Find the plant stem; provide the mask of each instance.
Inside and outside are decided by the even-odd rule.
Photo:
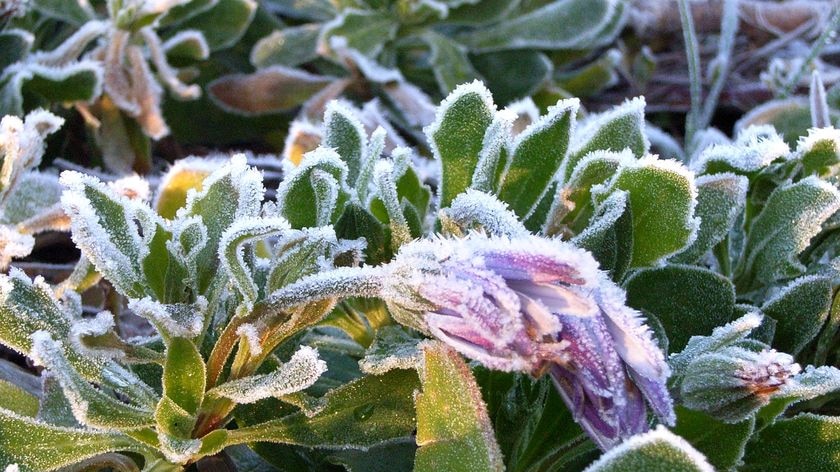
[[[686,147],[690,148],[694,135],[698,128],[702,103],[702,79],[700,69],[700,59],[696,33],[690,7],[687,0],[678,0],[684,40],[686,52],[690,84],[691,108],[686,119],[685,140]]]
[[[826,27],[820,35],[815,41],[805,60],[780,94],[778,98],[787,98],[796,88],[800,80],[812,63],[821,53],[823,49],[832,37],[834,32],[840,24],[840,8],[835,7],[834,12]]]

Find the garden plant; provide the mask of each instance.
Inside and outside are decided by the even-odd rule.
[[[650,0],[0,0],[0,427],[0,468],[6,472],[325,471],[556,471],[840,471],[840,62],[840,6],[830,0]]]

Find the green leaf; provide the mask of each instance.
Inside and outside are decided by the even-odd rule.
[[[432,192],[428,185],[422,182],[413,168],[410,165],[397,180],[396,184],[397,188],[397,194],[400,201],[407,201],[414,209],[422,221],[428,212],[432,196]]]
[[[369,264],[379,264],[390,259],[390,251],[385,228],[379,220],[359,204],[350,201],[345,207],[343,213],[335,224],[336,235],[341,239],[351,239],[365,238],[366,245],[365,252],[365,262]]]
[[[151,410],[125,403],[93,386],[80,376],[68,362],[63,346],[55,341],[47,332],[39,331],[33,335],[33,348],[32,357],[41,365],[48,369],[58,380],[73,408],[74,415],[79,422],[87,426],[103,429],[130,430],[143,428],[154,424]]]
[[[753,418],[734,424],[728,424],[714,419],[704,413],[677,406],[677,423],[673,431],[686,440],[699,451],[705,455],[710,464],[718,470],[735,470],[743,457],[747,443],[753,433],[755,422]]]
[[[333,220],[337,219],[347,197],[346,192],[346,186],[348,169],[346,164],[334,150],[329,148],[319,148],[306,155],[301,164],[292,171],[280,184],[277,191],[277,202],[281,213],[289,222],[293,228],[306,228],[318,226],[318,205],[316,192],[313,187],[312,178],[313,173],[322,172],[331,175],[340,186],[339,191],[345,195],[339,195],[333,215]]]
[[[635,159],[627,150],[619,153],[608,151],[593,151],[578,162],[572,174],[563,185],[561,192],[556,197],[553,210],[553,219],[549,224],[548,230],[553,233],[559,231],[579,234],[590,224],[595,208],[599,206],[592,196],[593,187],[604,184],[610,180],[622,165],[632,165]]]
[[[179,215],[179,219],[194,215],[199,216],[206,227],[206,244],[196,256],[196,273],[192,274],[197,281],[200,293],[205,293],[214,277],[219,263],[218,254],[219,241],[223,232],[237,219],[257,216],[264,191],[261,173],[255,169],[248,167],[245,155],[236,155],[227,163],[218,168],[203,181],[201,191],[189,194],[186,205]]]
[[[628,196],[626,192],[620,191],[612,194],[596,209],[590,220],[589,225],[572,240],[575,245],[591,252],[598,262],[601,269],[607,270],[614,281],[620,281],[628,269],[632,258],[633,244],[633,231],[632,214],[628,204]]]
[[[643,97],[637,97],[603,113],[592,115],[582,122],[575,132],[569,156],[564,163],[562,174],[563,180],[568,180],[580,160],[592,151],[599,150],[607,150],[615,152],[621,152],[626,148],[630,150],[635,157],[640,158],[644,156],[650,148],[650,144],[645,134],[644,110],[645,102]]]
[[[681,250],[691,243],[695,235],[698,221],[694,218],[694,209],[696,202],[696,190],[692,173],[675,161],[658,160],[653,156],[648,156],[630,165],[622,167],[611,181],[595,195],[596,201],[603,201],[605,196],[617,190],[628,192],[633,226],[633,245],[632,258],[630,266],[634,268],[657,265],[669,256]]]
[[[348,168],[347,182],[356,182],[362,167],[364,154],[368,139],[365,129],[357,113],[347,105],[341,102],[335,101],[328,104],[324,115],[324,146],[334,148]]]
[[[33,282],[21,271],[13,268],[8,276],[0,276],[0,340],[3,344],[27,356],[31,355],[32,349],[31,335],[37,331],[46,331],[61,339],[67,339],[70,332],[70,322],[63,306],[59,305],[51,289],[40,277]],[[71,365],[89,379],[97,379],[102,370],[102,364],[89,357],[78,354],[74,349],[67,353]]]
[[[259,288],[256,283],[253,272],[245,260],[245,250],[243,246],[271,236],[279,235],[291,231],[288,222],[281,218],[254,218],[250,219],[240,219],[223,234],[220,241],[220,257],[222,266],[245,304],[252,307],[259,297]]]
[[[624,472],[651,471],[658,470],[672,472],[713,472],[714,468],[707,462],[706,458],[682,438],[672,433],[661,425],[653,431],[634,436],[606,453],[597,461],[588,467],[584,472]]]
[[[19,29],[9,29],[4,31],[0,32],[0,70],[4,69],[10,65],[23,59],[29,52],[34,41],[34,36],[27,31]]]
[[[572,131],[575,125],[575,118],[579,105],[578,99],[560,101],[554,106],[549,108],[547,114],[521,132],[513,143],[512,158],[504,175],[499,195],[500,199],[508,203],[513,211],[522,218],[526,217],[535,205],[543,196],[566,156]]]
[[[22,416],[36,417],[39,409],[39,398],[13,383],[0,379],[0,408],[11,411]]]
[[[364,449],[411,435],[415,427],[413,397],[414,391],[420,387],[415,370],[393,370],[379,376],[367,376],[330,391],[325,397],[325,407],[312,417],[308,417],[302,412],[293,413],[284,418],[229,431],[229,444],[248,443],[258,441],[300,445],[317,448],[336,449]]]
[[[254,17],[259,4],[254,0],[219,0],[213,7],[178,24],[178,30],[182,31],[191,29],[201,31],[204,36],[211,51],[216,51],[228,48],[236,44],[244,34]]]
[[[480,390],[467,366],[456,351],[439,342],[431,342],[423,345],[422,393],[416,395],[417,421],[417,443],[420,447],[416,453],[415,470],[421,472],[445,470],[452,471],[504,471],[504,466],[500,450],[495,437]]]
[[[186,338],[172,338],[167,347],[163,375],[163,390],[164,396],[189,413],[196,413],[203,400],[206,381],[206,368],[202,357],[194,343]]]
[[[74,25],[79,26],[94,18],[94,13],[87,1],[81,0],[33,0],[31,3],[33,9],[46,16],[60,20]]]
[[[273,9],[284,16],[296,19],[320,21],[325,21],[333,18],[336,14],[336,8],[330,0],[266,0],[266,3]]]
[[[710,250],[727,236],[734,225],[739,214],[745,206],[748,186],[748,178],[728,173],[704,175],[697,178],[696,183],[698,192],[697,205],[695,213],[700,220],[700,224],[695,241],[687,248],[675,256],[671,261],[691,264],[697,262]]]
[[[175,25],[190,19],[212,8],[218,4],[220,0],[193,0],[176,5],[169,9],[164,15],[160,17],[159,22],[160,27]]]
[[[533,95],[549,80],[553,69],[553,65],[549,58],[542,52],[533,50],[515,50],[511,51],[500,51],[482,54],[471,54],[469,58],[475,69],[484,79],[488,87],[493,93],[495,100],[502,104],[508,104],[516,100]]]
[[[705,268],[686,265],[668,265],[664,267],[640,270],[629,278],[626,284],[627,296],[627,304],[632,307],[654,315],[660,322],[666,331],[671,352],[681,352],[691,336],[699,335],[704,336],[710,335],[713,329],[733,320],[736,299],[733,285],[727,278]]]
[[[781,420],[761,431],[755,441],[749,444],[743,465],[739,470],[746,471],[777,472],[798,470],[807,471],[836,471],[840,465],[840,418],[804,413],[790,419]]]
[[[428,30],[422,37],[429,46],[431,55],[430,60],[434,75],[441,93],[445,95],[454,90],[458,85],[478,79],[479,75],[473,67],[468,57],[466,47],[432,30]]]
[[[468,25],[479,25],[493,23],[504,18],[521,4],[521,0],[483,0],[476,2],[464,2],[460,5],[454,8],[450,7],[449,14],[442,22],[447,24]]]
[[[0,409],[0,464],[5,465],[17,464],[22,472],[33,472],[57,469],[103,453],[118,451],[146,452],[146,447],[121,433],[103,432],[81,429],[51,426],[31,418],[24,417],[4,409]]]
[[[618,10],[623,8],[622,3],[614,0],[559,0],[559,1],[539,3],[540,7],[517,17],[508,19],[492,28],[478,29],[459,38],[472,49],[478,51],[493,51],[511,49],[584,49],[595,43],[609,42],[611,37],[601,37],[611,28]]]
[[[441,161],[442,166],[440,208],[446,208],[455,197],[469,187],[481,152],[485,134],[493,119],[495,107],[489,92],[479,81],[459,86],[439,105],[435,121],[424,130],[435,158]]]
[[[251,50],[250,59],[252,65],[258,69],[274,65],[280,65],[288,67],[295,67],[317,58],[317,45],[321,24],[306,24],[275,31],[258,41]]]
[[[381,52],[384,44],[395,38],[399,24],[388,13],[380,11],[362,10],[351,8],[343,11],[333,20],[324,24],[319,39],[319,50],[329,51],[331,47],[331,38],[336,37],[343,37],[346,42],[346,46],[356,50],[368,57],[373,58]]]
[[[797,182],[778,187],[769,197],[762,211],[754,219],[749,227],[742,256],[735,273],[736,286],[739,292],[750,292],[762,285],[769,285],[782,278],[790,278],[800,275],[806,269],[796,258],[808,245],[811,239],[820,232],[822,223],[840,208],[840,193],[834,186],[815,177],[811,176]]]
[[[333,77],[315,75],[299,69],[294,69],[279,65],[274,65],[249,74],[231,74],[222,76],[208,84],[207,88],[209,95],[213,102],[225,111],[249,117],[288,111],[303,104],[334,81]]]
[[[806,276],[792,282],[783,288],[775,295],[768,299],[762,307],[762,311],[777,322],[773,345],[782,351],[795,356],[820,332],[828,316],[832,298],[832,284],[828,278],[816,276]]]
[[[24,115],[24,108],[30,109],[40,105],[47,106],[52,104],[78,101],[87,102],[91,101],[100,95],[102,87],[102,79],[101,70],[98,64],[90,61],[82,61],[59,68],[49,67],[36,64],[19,64],[8,67],[0,77],[0,114],[9,114]]]

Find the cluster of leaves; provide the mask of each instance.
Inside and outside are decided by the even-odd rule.
[[[381,128],[368,135],[356,110],[341,101],[329,103],[323,121],[323,145],[288,164],[273,200],[266,200],[262,177],[243,157],[182,161],[163,176],[151,205],[85,173],[64,172],[61,202],[82,259],[69,279],[53,287],[14,268],[0,283],[0,341],[44,367],[43,391],[33,393],[4,380],[0,411],[0,462],[24,470],[52,470],[60,467],[177,470],[222,452],[239,465],[260,463],[284,470],[322,470],[336,464],[351,470],[471,470],[580,470],[635,470],[653,465],[689,470],[733,469],[781,470],[789,461],[830,468],[833,453],[814,455],[804,436],[832,448],[836,418],[812,413],[786,418],[785,411],[831,411],[830,393],[840,387],[840,375],[833,367],[809,368],[775,395],[756,398],[737,411],[708,408],[707,384],[682,381],[687,369],[710,368],[714,379],[726,373],[725,366],[708,362],[719,352],[779,349],[806,365],[836,365],[838,324],[833,299],[837,278],[834,214],[840,209],[840,193],[831,182],[840,162],[840,137],[834,129],[816,129],[792,151],[771,127],[749,128],[731,142],[707,146],[683,163],[649,155],[642,98],[631,100],[606,112],[582,117],[577,99],[561,100],[543,115],[497,109],[489,91],[479,81],[459,86],[440,106],[425,133],[441,171],[435,172],[408,148],[396,147],[383,159],[387,132]],[[435,233],[456,238],[475,230],[511,237],[528,232],[567,239],[593,253],[605,271],[628,291],[628,304],[642,311],[671,358],[679,417],[674,432],[662,428],[634,438],[601,457],[546,380],[470,367],[451,349],[394,323],[374,284],[342,277],[364,262],[373,267],[388,263],[403,243]],[[128,309],[154,327],[153,337],[121,337],[114,313],[83,314],[79,294],[102,277],[126,300]],[[785,453],[785,462],[762,453],[766,447]]]

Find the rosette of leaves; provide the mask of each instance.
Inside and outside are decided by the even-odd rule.
[[[148,171],[151,164],[150,140],[157,140],[170,133],[161,111],[164,89],[176,100],[193,100],[200,96],[201,88],[183,82],[196,73],[194,65],[208,58],[211,52],[230,47],[242,36],[252,20],[257,4],[251,0],[175,0],[169,1],[135,0],[81,1],[30,1],[27,14],[13,20],[0,35],[0,46],[4,52],[0,62],[0,114],[21,114],[36,107],[49,107],[61,104],[74,104],[95,137],[105,166],[115,172]],[[218,22],[224,16],[225,28],[218,28]]]
[[[503,104],[540,92],[550,98],[565,94],[564,87],[578,94],[591,93],[615,81],[616,54],[597,55],[601,48],[611,43],[624,24],[627,13],[625,2],[616,0],[502,1],[491,0],[415,1],[400,0],[335,2],[320,0],[305,3],[275,0],[263,2],[266,9],[276,12],[287,25],[258,40],[249,57],[256,72],[223,76],[207,86],[212,99],[226,110],[251,115],[285,111],[305,103],[305,118],[319,120],[325,100],[345,93],[381,98],[389,107],[396,123],[410,127],[428,124],[429,95],[435,98],[447,95],[459,84],[481,78]]]

